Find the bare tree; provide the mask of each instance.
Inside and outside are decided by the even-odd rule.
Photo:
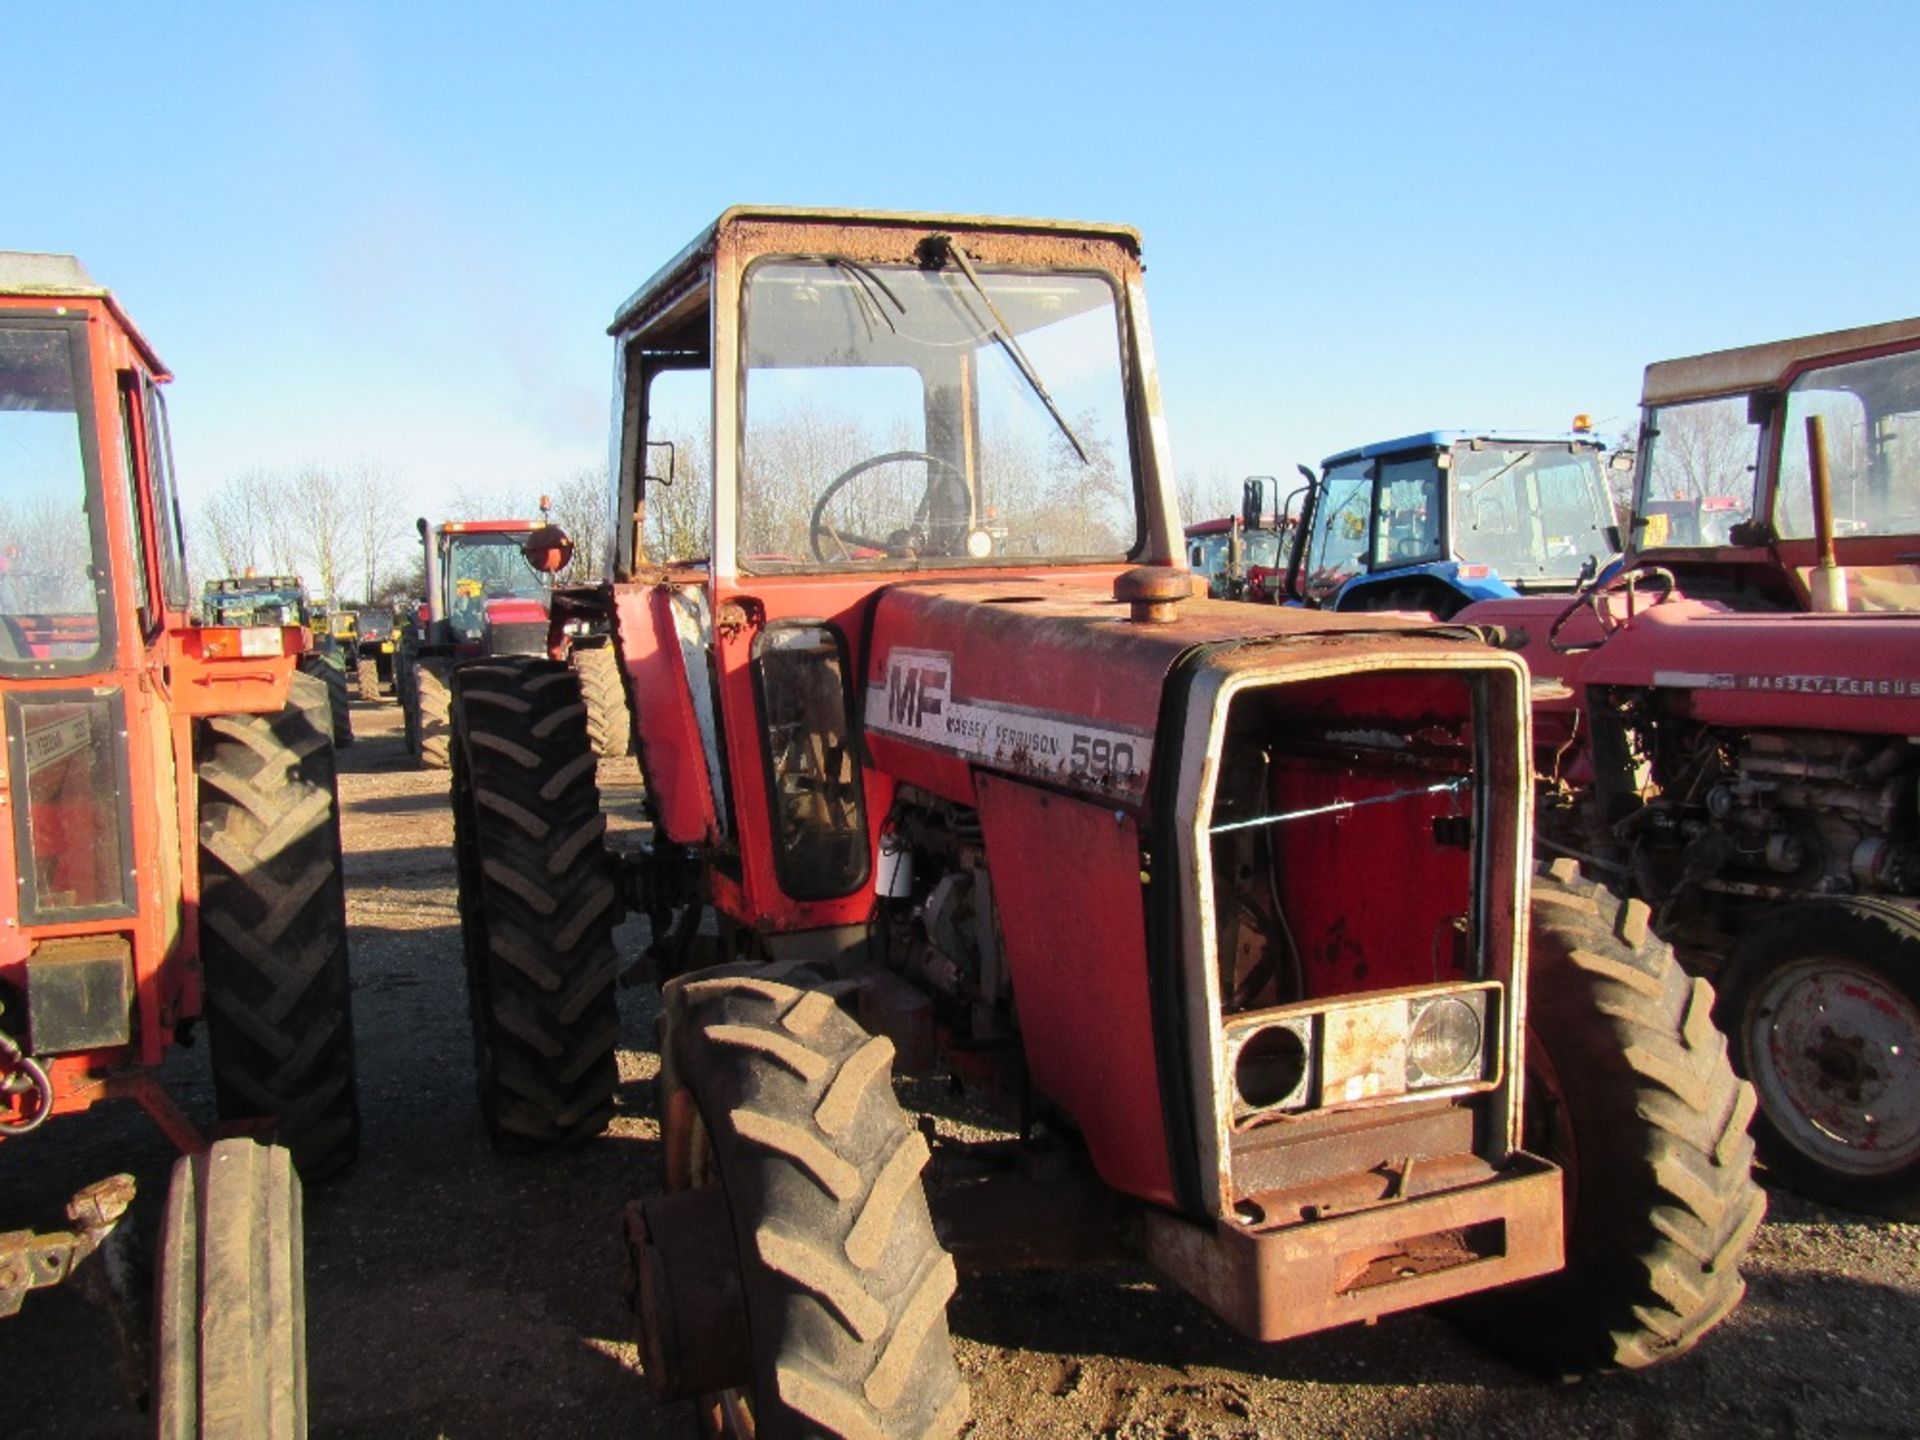
[[[603,549],[606,543],[608,478],[605,465],[580,469],[558,482],[550,492],[552,519],[564,529],[574,543],[573,559],[560,579],[565,582],[583,582],[600,576],[604,562]]]
[[[211,493],[201,507],[198,527],[202,540],[214,553],[219,575],[237,576],[258,570],[263,558],[264,544],[262,509],[271,478],[263,471],[251,471],[226,480]]]
[[[287,483],[288,498],[303,542],[295,554],[312,561],[312,577],[319,595],[331,607],[337,599],[350,558],[355,517],[347,494],[347,487],[338,472],[310,463]]]
[[[645,493],[645,546],[648,557],[657,562],[694,559],[707,555],[710,536],[710,454],[704,433],[672,436],[672,483],[648,482]],[[650,455],[650,473],[665,475],[668,453],[664,448]]]
[[[399,514],[400,488],[388,471],[375,462],[364,461],[351,468],[348,501],[352,515],[362,580],[361,594],[371,605],[379,588],[379,577],[388,573],[390,560],[400,545],[412,519]]]

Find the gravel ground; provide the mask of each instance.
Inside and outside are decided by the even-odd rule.
[[[657,1130],[650,1117],[654,994],[646,988],[621,992],[626,1034],[618,1117],[606,1139],[568,1156],[504,1160],[487,1148],[473,1106],[444,774],[412,771],[400,746],[396,710],[355,703],[359,743],[341,757],[364,1141],[360,1163],[343,1181],[309,1192],[306,1211],[312,1431],[318,1437],[519,1437],[687,1434],[686,1409],[655,1407],[645,1391],[620,1294],[619,1206],[658,1184]],[[1243,1341],[1143,1268],[1004,1277],[965,1285],[950,1310],[956,1346],[975,1399],[972,1435],[1267,1436],[1887,1437],[1920,1435],[1920,1227],[1865,1220],[1777,1193],[1750,1263],[1747,1303],[1692,1356],[1647,1374],[1552,1387],[1485,1355],[1439,1320],[1416,1314],[1268,1348]],[[72,1293],[33,1293],[20,1316],[0,1324],[0,1438],[38,1440],[140,1437],[146,1428],[123,1402],[108,1321]],[[131,1106],[108,1106],[0,1148],[0,1226],[54,1228],[73,1189],[116,1169],[132,1170],[143,1189],[136,1222],[151,1232],[172,1156]],[[203,1125],[213,1113],[201,1055],[183,1049],[167,1065],[168,1081]],[[601,771],[616,838],[636,826],[637,773],[619,761]],[[629,925],[622,950],[636,952],[643,935]]]

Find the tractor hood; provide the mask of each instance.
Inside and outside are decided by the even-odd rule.
[[[1439,643],[1459,644],[1463,632],[1416,619],[1254,606],[1199,598],[1181,601],[1168,622],[1135,621],[1128,603],[1103,596],[1078,577],[1071,580],[1023,579],[900,585],[881,594],[874,615],[863,709],[868,748],[880,770],[960,801],[972,796],[971,767],[999,770],[1124,802],[1143,802],[1167,676],[1181,659],[1199,650],[1259,648],[1265,669],[1323,666],[1340,652],[1430,651]]]

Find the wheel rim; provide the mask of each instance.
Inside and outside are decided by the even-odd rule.
[[[1811,957],[1780,966],[1757,987],[1744,1017],[1742,1043],[1767,1121],[1788,1143],[1832,1170],[1866,1177],[1894,1174],[1920,1159],[1920,1006],[1875,971],[1839,957]]]

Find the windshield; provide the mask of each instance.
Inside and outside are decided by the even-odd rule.
[[[1128,428],[1119,313],[1112,284],[1099,276],[998,271],[950,262],[935,268],[860,265],[837,260],[764,260],[749,274],[745,304],[745,421],[738,495],[739,565],[748,572],[849,567],[889,568],[1127,557],[1137,548],[1141,528]]]
[[[1774,523],[1781,538],[1809,538],[1814,535],[1806,419],[1814,414],[1822,417],[1836,536],[1920,534],[1920,353],[1910,352],[1808,371],[1792,383],[1787,393]]]
[[[1760,430],[1750,417],[1748,396],[1742,394],[1649,409],[1643,426],[1638,493],[1634,513],[1634,549],[1722,546],[1728,544],[1732,527],[1751,518]]]
[[[82,350],[72,328],[64,324],[30,325],[0,324],[0,669],[23,673],[83,669],[100,654],[107,601],[106,568],[99,553],[89,481],[90,464],[82,406],[88,390]]]
[[[498,531],[494,532],[460,533],[442,537],[446,548],[443,561],[450,626],[464,639],[476,639],[483,633],[486,601],[501,599],[533,599],[545,603],[549,594],[546,578],[527,563],[521,548],[530,531]]]
[[[1604,531],[1615,519],[1597,447],[1560,442],[1492,442],[1457,445],[1451,452],[1454,557],[1464,562],[1488,565],[1509,582],[1532,580],[1575,582],[1589,566],[1596,571],[1612,553]]]
[[[1366,459],[1356,458],[1328,467],[1315,510],[1303,585],[1304,593],[1308,599],[1324,600],[1361,569],[1366,551],[1373,492],[1373,464]]]

